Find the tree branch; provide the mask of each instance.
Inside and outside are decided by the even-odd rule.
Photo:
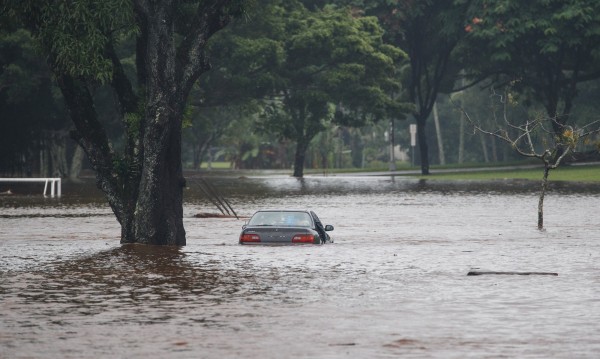
[[[123,204],[118,195],[118,180],[113,166],[114,155],[103,127],[98,120],[94,107],[92,96],[83,81],[76,79],[65,73],[56,75],[57,82],[61,90],[70,113],[71,118],[77,130],[70,134],[85,151],[96,173],[97,186],[106,193],[109,203],[119,221],[124,217]]]
[[[218,31],[225,27],[232,20],[233,16],[226,11],[228,6],[232,1],[228,0],[208,0],[199,2],[198,8],[183,40],[177,49],[177,69],[176,78],[178,82],[182,84],[181,89],[183,93],[187,93],[202,73],[211,68],[205,51],[205,47],[208,40]]]

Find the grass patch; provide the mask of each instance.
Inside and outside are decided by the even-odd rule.
[[[431,175],[427,176],[417,175],[409,175],[417,178],[437,180],[497,180],[508,179],[541,180],[543,175],[543,167],[537,162],[527,162],[522,161],[518,162],[510,163],[503,162],[495,164],[462,164],[460,165],[454,164],[443,166],[431,166]],[[563,181],[586,182],[596,183],[600,182],[600,165],[596,164],[594,165],[584,165],[562,166],[550,172],[549,181]],[[305,174],[313,174],[326,173],[330,174],[341,173],[384,172],[388,171],[388,168],[338,169],[315,169],[305,168]],[[415,171],[421,168],[417,165],[412,167],[409,163],[401,162],[397,162],[397,171],[410,170]],[[230,170],[230,162],[212,162],[212,168],[216,170]],[[534,164],[540,167],[525,169],[506,169],[507,166],[527,166]],[[292,169],[278,170],[285,173],[292,174]],[[206,170],[206,163],[203,163],[202,168]]]
[[[532,169],[501,170],[471,171],[446,173],[437,173],[433,170],[431,176],[416,176],[420,178],[447,180],[487,180],[510,179],[541,180],[543,176],[543,167]],[[564,181],[587,182],[600,182],[600,166],[596,165],[592,166],[570,166],[560,167],[550,172],[549,177],[549,181]]]
[[[229,162],[212,162],[211,164],[211,168],[214,169],[230,169],[231,167],[231,163]],[[203,169],[207,169],[208,167],[208,163],[204,162],[202,162],[201,167]]]

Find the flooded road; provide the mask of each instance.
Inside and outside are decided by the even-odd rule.
[[[0,358],[363,358],[513,358],[597,358],[600,354],[600,231],[598,224],[599,187],[555,185],[545,200],[545,231],[537,231],[537,183],[513,181],[492,183],[423,181],[386,177],[310,177],[301,181],[289,177],[210,178],[243,217],[261,208],[313,208],[325,224],[335,225],[334,244],[319,246],[241,246],[236,243],[244,219],[197,219],[193,214],[216,211],[203,197],[191,178],[184,208],[188,245],[182,249],[119,245],[120,227],[101,197],[85,185],[65,186],[61,200],[18,194],[0,198]],[[557,272],[558,276],[492,275],[466,276],[470,270],[492,271]]]

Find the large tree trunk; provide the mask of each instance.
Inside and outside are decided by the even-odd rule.
[[[77,76],[64,71],[53,56],[49,56],[49,62],[54,71],[76,129],[72,135],[86,153],[96,174],[97,185],[105,194],[109,204],[121,226],[121,243],[139,243],[163,245],[185,245],[185,231],[183,227],[183,188],[185,184],[182,171],[181,154],[182,118],[186,101],[193,85],[201,74],[209,68],[204,49],[209,38],[229,23],[233,15],[241,12],[242,8],[230,3],[216,0],[198,2],[197,7],[183,34],[175,34],[176,21],[185,21],[185,17],[178,17],[181,3],[165,0],[160,1],[134,0],[134,10],[139,32],[136,45],[137,83],[141,89],[139,94],[135,94],[110,41],[106,43],[104,56],[113,63],[111,84],[117,95],[119,108],[126,130],[125,151],[117,154],[111,146],[105,130],[98,118],[87,78]]]
[[[76,145],[74,151],[71,162],[71,165],[69,171],[69,181],[79,181],[79,176],[81,172],[83,161],[85,153],[80,145]]]
[[[544,173],[543,176],[541,188],[538,205],[538,228],[539,230],[543,230],[544,226],[543,213],[543,207],[545,195],[546,192],[548,187],[548,179],[550,168],[549,164],[545,163]]]
[[[306,151],[308,147],[309,140],[303,137],[297,140],[295,156],[294,165],[294,171],[293,176],[298,178],[302,178],[303,174]]]
[[[430,165],[429,164],[429,158],[427,138],[425,131],[426,123],[426,117],[421,116],[416,118],[417,126],[417,134],[419,150],[420,157],[421,171],[422,175],[430,175],[429,169]]]
[[[146,8],[141,9],[140,15],[144,16],[145,34],[144,42],[146,46],[141,51],[146,61],[144,65],[146,77],[146,108],[142,125],[142,143],[141,174],[137,199],[132,222],[134,230],[128,230],[124,235],[134,234],[131,238],[122,238],[122,243],[132,242],[159,245],[173,245],[182,246],[186,244],[185,231],[183,225],[183,188],[185,184],[182,171],[181,154],[181,133],[183,110],[187,93],[184,89],[185,84],[178,83],[174,31],[174,8],[166,3],[139,2]]]
[[[134,213],[135,233],[134,238],[123,238],[121,242],[133,242],[165,245],[177,245],[181,246],[186,244],[185,233],[183,225],[183,188],[186,184],[182,174],[181,155],[181,114],[162,114],[163,108],[158,108],[154,116],[149,116],[149,121],[164,122],[164,124],[148,126],[144,139],[144,151],[143,166],[139,190],[139,195]]]
[[[51,163],[50,171],[49,175],[53,177],[66,177],[68,172],[67,155],[67,147],[66,143],[67,137],[67,131],[57,131],[47,131],[47,140]]]
[[[168,1],[151,2],[144,0],[136,0],[135,6],[142,32],[138,40],[138,56],[145,58],[145,63],[138,63],[138,76],[145,87],[146,105],[141,134],[141,172],[137,198],[134,211],[129,214],[132,219],[123,230],[121,241],[161,245],[173,245],[182,246],[186,244],[185,230],[183,224],[183,189],[185,185],[181,161],[182,121],[185,103],[193,85],[201,74],[210,68],[203,51],[209,38],[231,21],[230,6],[227,2],[209,1],[199,3],[196,16],[182,39],[176,39],[175,24],[178,4]]]
[[[71,136],[85,151],[96,174],[96,184],[106,195],[108,202],[121,225],[126,218],[125,203],[123,199],[123,184],[119,184],[118,175],[114,167],[115,156],[110,146],[104,129],[98,120],[94,107],[91,93],[83,81],[66,74],[58,74],[57,82],[64,97],[76,130],[71,132]]]

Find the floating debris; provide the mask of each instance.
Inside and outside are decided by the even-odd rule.
[[[470,271],[466,274],[469,276],[488,275],[545,275],[558,276],[558,273],[552,272],[527,272],[505,271]]]
[[[216,206],[219,211],[224,215],[234,216],[237,220],[239,218],[235,211],[225,197],[219,193],[217,189],[204,178],[200,178],[199,186],[201,190],[208,200]],[[195,216],[201,218],[208,218],[206,217],[201,217]]]

